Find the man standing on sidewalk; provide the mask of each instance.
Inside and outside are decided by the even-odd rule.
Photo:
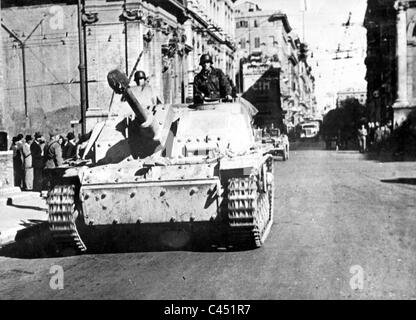
[[[16,174],[15,175],[15,186],[22,188],[24,187],[24,162],[22,150],[23,148],[24,138],[23,134],[19,134],[16,138],[14,158],[14,169]]]
[[[56,130],[50,133],[50,139],[46,146],[45,145],[44,154],[45,165],[44,170],[44,176],[46,181],[44,181],[44,186],[49,190],[49,184],[52,178],[52,173],[49,169],[53,169],[57,167],[62,166],[63,162],[62,154],[62,150],[61,146],[59,142],[59,132]]]
[[[36,132],[34,138],[34,142],[31,144],[32,162],[34,176],[33,189],[36,191],[40,191],[42,190],[42,186],[43,174],[42,175],[44,165],[43,156],[43,149],[41,145],[42,143],[42,136],[40,132]]]
[[[75,160],[77,157],[76,149],[75,136],[73,132],[69,132],[67,135],[67,142],[62,151],[63,151],[63,159],[66,160]]]
[[[360,129],[358,131],[359,145],[359,149],[360,153],[362,153],[366,152],[366,147],[367,131],[364,124],[362,124]]]
[[[26,135],[25,140],[22,147],[23,160],[24,178],[24,190],[29,191],[33,190],[33,182],[34,176],[33,171],[32,160],[31,147],[30,147],[33,140],[31,135]]]

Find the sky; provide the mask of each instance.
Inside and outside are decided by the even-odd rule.
[[[258,4],[262,10],[280,10],[288,15],[289,23],[301,39],[305,39],[313,56],[309,61],[316,79],[316,93],[319,109],[328,104],[335,104],[336,92],[351,88],[366,91],[366,83],[364,79],[366,71],[364,60],[366,56],[366,30],[363,26],[364,17],[368,0],[251,0],[251,2]],[[353,50],[349,53],[350,59],[344,59],[334,60],[338,46],[342,50]],[[348,29],[342,26],[348,19],[350,11],[352,24]],[[303,13],[301,9],[305,1],[307,9],[304,13],[304,29],[303,26]],[[338,54],[339,57],[348,57],[348,52]],[[237,0],[236,5],[245,2],[245,0]]]

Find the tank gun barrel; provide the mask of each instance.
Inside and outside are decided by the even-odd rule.
[[[133,93],[129,85],[129,80],[126,75],[116,68],[108,73],[107,78],[109,84],[116,94],[122,94],[124,98],[131,108],[135,114],[138,122],[144,128],[148,128],[154,140],[157,135],[159,128],[158,124],[154,120],[153,116],[147,112],[139,102]]]

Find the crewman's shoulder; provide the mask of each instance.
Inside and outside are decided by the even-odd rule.
[[[213,68],[212,71],[214,73],[218,75],[224,75],[223,71],[221,69],[217,68]]]
[[[197,73],[195,77],[195,80],[201,79],[203,76],[202,71],[198,73]]]

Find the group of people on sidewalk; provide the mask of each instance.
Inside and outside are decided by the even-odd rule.
[[[366,152],[370,150],[375,151],[379,154],[383,148],[388,147],[389,139],[391,135],[391,122],[382,125],[378,122],[370,122],[366,125],[362,124],[358,131],[359,151],[362,153]]]
[[[49,134],[50,138],[48,143],[40,132],[36,132],[33,137],[30,135],[23,136],[23,134],[19,134],[12,139],[12,143],[10,148],[13,152],[13,161],[15,186],[19,187],[23,190],[30,191],[42,191],[44,180],[44,170],[50,168],[54,168],[62,165],[65,160],[74,160],[79,158],[80,143],[76,141],[74,133],[70,131],[65,137],[56,130]]]

